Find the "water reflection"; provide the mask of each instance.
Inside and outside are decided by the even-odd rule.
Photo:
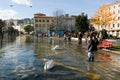
[[[32,51],[26,51],[26,50],[25,47],[20,47],[20,44],[18,44],[20,37],[17,37],[17,41],[16,38],[16,37],[9,36],[8,39],[3,40],[3,42],[1,43],[3,47],[1,48],[0,53],[1,54],[0,57],[1,57],[0,60],[0,66],[1,64],[0,68],[1,72],[0,76],[1,80],[3,79],[4,80],[12,80],[12,79],[8,77],[14,76],[11,78],[13,78],[22,72],[27,72],[28,69],[30,71],[32,69],[32,65],[34,60],[34,57],[31,56],[34,55],[29,53],[30,52]],[[30,61],[28,58],[26,57],[30,57]],[[27,53],[23,53],[25,50],[26,52]],[[30,54],[28,55],[27,55],[28,53]],[[14,41],[16,40],[16,42]]]
[[[113,66],[114,62],[113,65],[110,61],[108,62],[103,63],[101,62],[95,62],[91,63],[87,62],[87,53],[85,48],[83,44],[82,46],[77,45],[77,42],[64,42],[62,38],[56,38],[52,37],[48,38],[37,38],[33,36],[21,36],[17,37],[13,37],[15,38],[10,37],[7,39],[3,40],[0,51],[0,80],[108,80],[108,74],[111,75],[109,73],[113,71],[114,74],[111,74],[116,77],[112,78],[112,76],[109,78],[116,80],[119,78],[118,74],[120,73],[119,71],[119,67]],[[53,59],[55,62],[55,67],[51,70],[49,70],[45,72],[43,68],[44,66],[43,58]],[[51,48],[55,46],[56,45],[60,45],[58,46],[62,49],[58,50],[52,50]]]
[[[16,37],[14,36],[7,36],[9,37],[2,39],[4,40],[0,40],[0,48],[4,47],[5,46],[9,44],[7,43],[13,43],[16,39]]]

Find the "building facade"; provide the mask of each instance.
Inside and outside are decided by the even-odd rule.
[[[22,32],[26,32],[24,30],[24,26],[28,25],[32,25],[33,27],[33,22],[34,24],[33,19],[32,17],[32,19],[28,18],[24,18],[26,19],[13,19],[5,20],[6,24],[6,29],[8,27],[12,27],[17,30]]]
[[[109,4],[105,5],[111,7],[109,8],[110,12],[114,14],[116,19],[116,21],[115,22],[111,22],[109,26],[98,26],[94,25],[96,26],[95,29],[99,31],[103,29],[105,29],[109,32],[107,33],[113,36],[120,37],[120,1],[116,1],[116,2]]]
[[[66,30],[73,31],[75,28],[75,17],[73,17],[66,15],[68,16],[64,15],[66,16],[62,15],[58,17],[59,16],[46,16],[45,14],[41,13],[37,13],[35,14],[34,15],[34,26],[35,34],[42,33],[40,32],[44,33],[48,33],[49,30],[64,30],[62,31]]]
[[[34,26],[35,34],[37,34],[42,32],[43,33],[47,33],[50,27],[51,25],[52,27],[54,17],[50,16],[46,16],[46,15],[41,13],[38,13],[34,14]]]
[[[76,30],[75,29],[75,17],[67,15],[68,16],[65,15],[63,19],[63,30],[72,31]]]

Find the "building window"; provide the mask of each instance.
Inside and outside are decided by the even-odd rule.
[[[41,27],[41,24],[39,24],[39,27]]]
[[[38,22],[38,20],[35,20],[35,22]]]
[[[113,11],[113,14],[115,14],[115,11]]]
[[[46,21],[49,22],[49,20]]]
[[[45,24],[43,24],[43,27],[45,27]]]
[[[118,22],[118,28],[120,26]]]
[[[54,22],[54,20],[51,21]]]
[[[120,7],[120,5],[117,6]]]
[[[45,24],[41,24],[41,27],[45,27]]]
[[[118,17],[118,20],[120,20],[120,17]]]
[[[41,22],[41,20],[38,21]]]
[[[38,27],[38,24],[34,25],[37,27]]]
[[[115,24],[113,24],[113,27],[115,27]]]
[[[42,21],[45,22],[45,20]]]
[[[115,9],[115,6],[114,7]]]
[[[118,13],[120,13],[120,10],[118,10]]]

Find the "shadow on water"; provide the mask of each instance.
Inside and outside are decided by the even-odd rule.
[[[81,80],[81,79],[84,80],[87,79],[90,80],[90,78],[89,77],[86,77],[86,75],[84,75],[84,73],[81,72],[79,75],[77,71],[70,69],[60,65],[56,65],[53,69],[49,70],[49,71],[45,72],[45,74],[44,77],[42,78],[41,79],[45,80],[46,78],[47,80],[51,80],[52,79],[52,80]],[[40,78],[39,79],[40,79]]]

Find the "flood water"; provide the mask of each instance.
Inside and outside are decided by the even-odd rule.
[[[20,36],[15,38],[11,37],[10,37],[6,39],[1,42],[0,49],[0,80],[119,80],[120,76],[120,55],[111,53],[109,52],[105,52],[101,50],[97,52],[96,53],[96,57],[95,62],[89,62],[88,63],[86,46],[84,42],[83,43],[82,45],[78,45],[77,42],[78,41],[64,42],[62,38],[49,37],[45,38],[37,38],[33,36]],[[50,70],[45,71],[44,68],[44,58],[50,59],[54,60],[55,64],[55,66]],[[52,48],[57,45],[59,45],[60,49],[58,50],[53,50]]]

